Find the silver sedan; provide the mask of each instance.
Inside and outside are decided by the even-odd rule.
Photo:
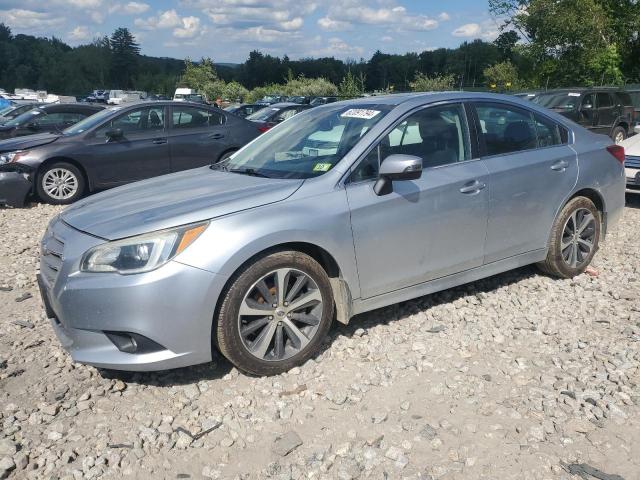
[[[333,321],[348,323],[355,315],[536,262],[545,273],[568,279],[585,271],[606,233],[613,228],[622,213],[625,187],[624,150],[605,136],[593,134],[557,114],[513,97],[468,93],[395,95],[334,103],[304,112],[279,125],[219,164],[135,183],[90,197],[71,206],[51,222],[42,242],[40,284],[46,309],[59,339],[76,361],[110,369],[153,370],[180,367],[210,361],[216,348],[241,370],[261,375],[277,374],[302,363],[317,353]]]

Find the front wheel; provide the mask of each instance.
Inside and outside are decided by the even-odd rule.
[[[271,375],[281,373],[303,363],[318,351],[329,330],[333,318],[334,306],[331,288],[327,274],[315,260],[303,253],[294,251],[281,251],[262,257],[235,278],[227,292],[219,311],[216,330],[218,347],[222,354],[238,368],[249,373],[260,375]]]
[[[601,225],[601,217],[600,213],[591,200],[585,197],[576,197],[569,201],[561,211],[554,223],[552,228],[548,252],[546,260],[538,265],[544,272],[561,278],[571,278],[584,272],[598,250]]]
[[[64,162],[57,162],[44,167],[37,177],[37,192],[40,199],[48,203],[56,205],[62,205],[72,203],[80,198],[84,192],[85,186],[84,177],[79,169],[75,165]]]

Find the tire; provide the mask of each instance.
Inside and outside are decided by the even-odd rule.
[[[616,126],[613,130],[611,134],[611,137],[613,141],[617,144],[618,144],[623,141],[627,138],[627,133],[626,129],[621,126]]]
[[[222,154],[219,158],[215,163],[218,163],[228,159],[230,157],[235,153],[236,153],[237,150],[231,150]]]
[[[83,173],[74,165],[66,162],[57,162],[45,166],[38,174],[36,187],[37,193],[40,199],[45,202],[56,205],[63,205],[72,203],[81,198],[84,193],[86,184]],[[56,188],[56,181],[62,182]]]
[[[303,363],[317,353],[330,328],[334,313],[334,304],[331,287],[326,272],[316,261],[307,255],[296,251],[280,251],[264,256],[233,278],[220,307],[214,331],[214,343],[225,357],[239,369],[248,373],[263,376],[279,374]],[[278,295],[278,272],[282,272],[281,280],[285,285],[284,294]],[[309,305],[303,309],[299,305]],[[250,315],[256,311],[260,315]],[[301,286],[295,289],[300,281]]]
[[[601,214],[591,200],[585,197],[575,197],[569,201],[561,211],[553,224],[550,237],[549,248],[546,260],[537,265],[545,273],[561,278],[571,278],[584,272],[598,250],[601,227]],[[578,225],[579,235],[574,235],[576,223]],[[586,251],[590,243],[592,248]]]

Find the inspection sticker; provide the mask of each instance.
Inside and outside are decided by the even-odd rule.
[[[580,97],[581,94],[580,93],[576,93],[570,92],[572,93],[568,93],[568,96],[575,97]]]
[[[313,172],[325,172],[331,169],[332,165],[331,163],[316,163],[313,168]]]
[[[346,118],[352,118],[367,119],[365,120],[371,119],[378,115],[381,111],[366,109],[349,109],[341,114],[341,117]]]

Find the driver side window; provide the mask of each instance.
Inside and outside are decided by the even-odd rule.
[[[104,124],[104,125],[97,129],[95,134],[97,138],[105,138],[107,131],[114,129],[121,129],[124,135],[156,131],[160,131],[164,129],[164,107],[159,107],[147,108],[135,109],[125,113]]]

